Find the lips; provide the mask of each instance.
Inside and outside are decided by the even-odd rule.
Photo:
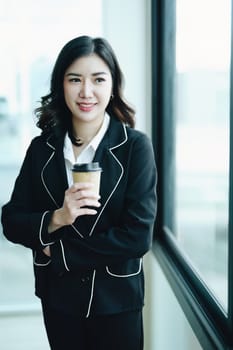
[[[95,107],[96,103],[77,103],[79,107],[80,110],[85,112],[89,112]]]

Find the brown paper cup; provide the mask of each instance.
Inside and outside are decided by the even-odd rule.
[[[101,173],[102,169],[99,167],[99,163],[97,162],[93,162],[95,163],[88,163],[74,164],[73,168],[72,169],[72,174],[74,183],[86,182],[90,182],[94,185],[93,190],[97,195],[99,195],[100,185]]]

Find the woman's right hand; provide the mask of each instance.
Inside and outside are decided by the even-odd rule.
[[[100,205],[99,201],[100,197],[93,192],[93,185],[90,183],[74,183],[71,187],[66,190],[62,207],[54,211],[52,216],[51,221],[48,227],[48,232],[50,233],[64,226],[73,224],[76,219],[80,216],[85,215],[94,215],[98,212],[94,209],[89,207],[99,207]]]

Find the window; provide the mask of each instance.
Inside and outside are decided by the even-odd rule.
[[[227,266],[228,226],[229,160],[230,66],[230,1],[210,0],[201,1],[193,0],[176,0],[176,39],[175,52],[176,60],[174,81],[175,87],[174,96],[175,170],[175,184],[174,213],[175,221],[174,234],[183,250],[189,257],[197,271],[222,305],[227,311]],[[208,26],[205,24],[208,16]]]
[[[231,87],[233,83],[231,69],[231,21],[231,0],[178,0],[171,2],[167,0],[161,1],[152,1],[153,117],[153,130],[159,177],[158,190],[159,205],[155,236],[154,251],[175,293],[204,348],[214,348],[223,349],[232,344],[231,334],[232,326],[232,256],[233,258],[231,213],[232,203],[232,170],[233,166],[230,143],[232,139],[232,106]]]

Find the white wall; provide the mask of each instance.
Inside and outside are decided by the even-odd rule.
[[[150,59],[151,55],[150,36],[150,0],[103,0],[103,35],[108,39],[117,55],[121,67],[126,79],[125,94],[127,99],[136,107],[137,115],[137,122],[136,127],[146,132],[150,137],[151,129],[151,80]],[[153,254],[151,252],[146,255],[144,261],[146,284],[146,304],[144,310],[145,334],[145,350],[169,350],[173,349],[182,350],[199,350],[201,348],[180,307]]]

